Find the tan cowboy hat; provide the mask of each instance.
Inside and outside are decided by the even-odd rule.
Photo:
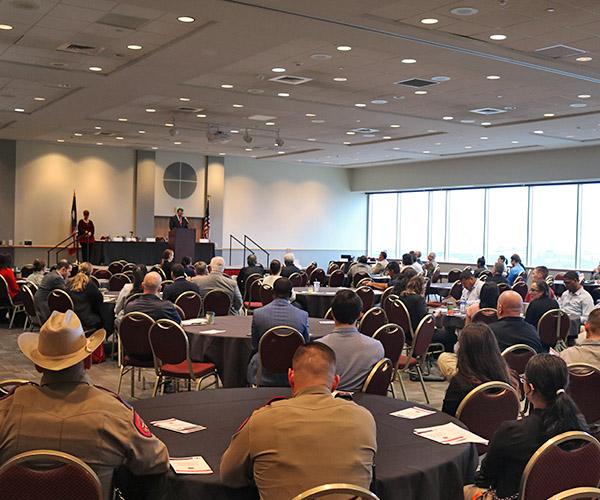
[[[54,312],[41,328],[39,333],[23,333],[18,338],[18,344],[23,354],[38,366],[49,370],[58,371],[71,367],[82,361],[94,352],[104,341],[106,334],[104,328],[95,332],[87,339],[80,321],[74,311],[70,310],[65,313]]]

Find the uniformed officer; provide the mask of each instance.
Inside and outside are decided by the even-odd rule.
[[[352,483],[368,488],[371,482],[373,461],[376,450],[376,426],[374,418],[368,410],[352,402],[333,397],[331,391],[335,389],[339,381],[339,375],[335,375],[335,354],[329,347],[321,343],[311,343],[299,347],[293,358],[293,368],[289,370],[288,376],[293,398],[276,401],[256,411],[252,415],[233,437],[221,460],[220,469],[221,479],[226,486],[241,487],[255,482],[262,500],[287,500],[310,488],[327,483]]]
[[[54,312],[38,333],[22,333],[18,339],[19,348],[43,373],[40,385],[30,384],[20,386],[10,395],[0,400],[0,464],[22,452],[39,449],[57,450],[74,455],[90,465],[100,478],[105,499],[112,498],[112,479],[114,470],[122,466],[134,475],[151,475],[167,473],[169,465],[167,449],[163,443],[151,433],[139,415],[112,393],[92,385],[85,373],[84,361],[105,339],[105,330],[99,330],[86,339],[79,318],[72,310],[65,313]]]

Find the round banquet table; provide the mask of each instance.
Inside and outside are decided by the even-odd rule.
[[[429,292],[427,293],[436,294],[442,297],[446,297],[448,296],[453,285],[453,283],[444,283],[439,282],[435,283],[431,283],[429,286]]]
[[[310,291],[308,287],[294,287],[294,291],[296,296],[296,300],[311,317],[323,318],[330,307],[336,292],[347,287],[325,287],[321,286],[318,292]],[[381,290],[374,290],[375,296],[375,304],[379,301],[382,294]]]
[[[219,473],[220,458],[228,445],[231,437],[248,416],[275,396],[289,396],[289,388],[245,389],[223,389],[178,393],[135,402],[134,407],[159,438],[165,443],[171,457],[202,456],[215,473],[207,475],[179,475],[169,472],[170,497],[179,500],[204,498],[214,500],[229,499],[234,500],[259,499],[255,487],[232,489],[221,484]],[[371,411],[377,423],[377,437],[378,449],[375,461],[376,492],[382,500],[400,499],[405,500],[454,500],[463,498],[462,486],[473,481],[473,475],[477,462],[477,454],[473,444],[443,445],[413,434],[413,429],[454,422],[462,426],[459,421],[441,412],[414,420],[409,420],[391,416],[390,412],[413,406],[413,403],[380,396],[356,393],[353,400]],[[206,430],[188,434],[181,434],[151,426],[150,421],[173,417],[205,426]]]
[[[247,387],[247,367],[252,355],[251,332],[252,316],[218,316],[212,325],[206,325],[182,326],[188,335],[190,346],[190,354],[193,361],[203,361],[215,363],[224,387]],[[309,318],[309,332],[312,338],[319,338],[330,333],[334,327],[333,322],[317,318]],[[206,333],[207,330],[225,330],[220,333]]]

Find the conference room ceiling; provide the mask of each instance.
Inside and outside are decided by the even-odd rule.
[[[600,2],[593,0],[478,0],[461,2],[437,0],[329,0],[322,2],[302,0],[127,0],[4,0],[0,2],[0,138],[191,152],[347,167],[580,146],[598,143],[600,134]],[[493,35],[505,35],[503,40],[489,39]],[[192,22],[177,20],[183,16],[193,18]],[[278,133],[284,144],[275,145]]]

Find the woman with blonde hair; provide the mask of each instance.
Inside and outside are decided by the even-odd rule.
[[[78,273],[68,282],[67,290],[73,302],[75,312],[79,318],[85,330],[101,328],[102,324],[100,313],[100,308],[103,302],[103,297],[97,286],[90,278],[94,267],[88,262],[84,262],[79,265]]]

